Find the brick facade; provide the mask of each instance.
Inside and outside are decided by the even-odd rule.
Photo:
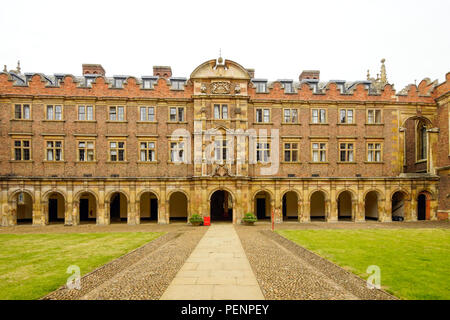
[[[377,79],[369,89],[362,83],[340,89],[335,82],[323,84],[316,93],[308,82],[293,83],[294,92],[287,92],[279,80],[268,84],[265,92],[259,92],[247,69],[232,61],[210,60],[197,67],[182,87],[174,87],[171,68],[155,67],[154,74],[159,76],[150,88],[144,88],[143,79],[127,77],[121,87],[116,87],[114,80],[105,76],[100,65],[83,65],[83,73],[103,72],[88,86],[82,77],[66,75],[58,81],[40,74],[31,75],[23,84],[12,73],[0,73],[0,137],[3,147],[0,151],[0,213],[3,226],[17,224],[19,212],[28,210],[34,224],[47,224],[53,211],[68,225],[78,224],[83,211],[88,210],[98,224],[108,224],[115,207],[130,224],[136,224],[156,206],[158,223],[169,223],[170,219],[179,215],[187,217],[196,212],[208,217],[211,212],[211,197],[215,191],[227,191],[232,222],[239,222],[244,213],[264,210],[268,217],[273,210],[276,221],[281,222],[289,216],[306,223],[316,216],[330,222],[347,217],[353,221],[365,221],[370,210],[378,221],[390,221],[396,210],[407,220],[416,220],[419,215],[418,195],[425,191],[430,210],[428,219],[447,218],[449,209],[449,105],[450,74],[446,74],[446,81],[440,84],[426,80],[397,94],[390,83],[377,90]],[[269,175],[263,175],[261,169],[269,166],[261,163],[249,163],[251,138],[247,133],[254,129],[258,133],[265,128],[269,134],[275,129],[279,130],[279,169]],[[209,141],[205,133],[212,128],[224,133],[231,131],[245,133],[232,136],[234,143],[233,156],[247,159],[242,163],[222,164],[208,163],[204,160]],[[170,142],[178,139],[170,136],[181,129],[188,133],[182,140],[191,146],[184,154],[191,154],[191,163],[181,164],[170,162]],[[425,123],[427,130],[427,158],[417,163],[415,125],[419,122]],[[31,160],[15,160],[15,140],[30,140]],[[79,161],[78,148],[80,141],[93,141],[95,158],[91,161]],[[49,141],[62,141],[62,161],[48,161],[47,148]],[[155,142],[156,161],[140,161],[141,142]],[[125,161],[110,161],[110,142],[124,141]],[[313,161],[312,147],[316,143],[325,143],[327,160],[319,163]],[[298,160],[292,163],[284,159],[285,142],[298,145]],[[382,145],[380,161],[368,161],[369,143]],[[342,161],[339,147],[341,143],[351,144],[354,152],[351,161]],[[28,104],[31,109],[29,119],[15,119],[15,106]],[[79,106],[93,106],[93,120],[79,120]],[[123,120],[110,120],[109,109],[114,106],[124,106]],[[144,122],[140,117],[140,108],[144,106],[154,107],[154,119]],[[61,120],[48,120],[48,106],[62,106]],[[284,123],[285,109],[297,109],[298,122]],[[184,119],[170,122],[170,108],[184,108]],[[340,109],[352,110],[353,123],[340,123]],[[324,109],[326,113],[324,123],[313,123],[313,109]],[[368,110],[380,110],[380,123],[368,123]],[[215,105],[227,107],[226,119],[216,119],[214,115]],[[268,122],[258,123],[257,113],[260,108],[269,110]],[[367,207],[371,191],[376,196],[375,207]],[[121,205],[114,204],[117,191],[122,194]],[[56,208],[49,199],[60,199]],[[316,203],[316,191],[324,198]],[[273,156],[276,148],[273,141],[270,149]],[[90,204],[87,208],[81,199],[88,199]],[[164,78],[159,72],[169,73]]]

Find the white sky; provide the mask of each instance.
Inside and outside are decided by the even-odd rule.
[[[136,76],[152,75],[152,65],[171,65],[174,76],[188,77],[195,67],[207,60],[218,57],[220,47],[223,57],[237,62],[247,68],[256,68],[256,77],[272,80],[286,78],[297,79],[302,69],[320,69],[322,80],[338,79],[351,80],[365,79],[368,68],[374,77],[379,71],[381,58],[385,58],[389,82],[394,83],[397,90],[426,77],[443,81],[446,73],[450,71],[450,0],[335,1],[234,0],[218,1],[160,1],[93,1],[29,1],[15,0],[2,3],[0,7],[0,65],[8,64],[8,69],[14,69],[19,58],[24,72],[63,73],[81,75],[81,63],[101,63],[108,75],[123,74]]]

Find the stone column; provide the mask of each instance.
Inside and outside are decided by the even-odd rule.
[[[377,199],[378,203],[377,202],[378,212],[378,221],[381,222],[385,221],[386,213],[386,199],[384,198],[382,199]]]
[[[127,205],[128,210],[127,217],[127,224],[130,225],[134,225],[139,224],[139,214],[136,210],[136,186],[134,182],[133,182],[129,189],[129,198],[130,196],[128,207]]]
[[[71,226],[75,223],[73,223],[74,217],[74,212],[76,213],[76,209],[75,212],[73,208],[74,207],[73,202],[73,184],[70,182],[67,189],[66,209],[65,212],[65,220],[64,224],[67,226]]]
[[[362,186],[358,186],[358,192],[356,202],[357,200],[356,210],[357,210],[355,215],[356,217],[356,222],[365,222],[365,208],[364,189],[363,190]]]
[[[34,198],[32,214],[32,224],[36,226],[41,226],[46,224],[45,220],[45,216],[48,211],[48,200],[47,203],[42,203],[41,194],[41,187],[38,183],[35,187],[35,191]]]
[[[411,191],[411,198],[410,209],[408,213],[405,212],[405,220],[410,221],[417,221],[418,217],[417,219],[417,190],[415,186],[414,186]]]
[[[103,183],[99,188],[98,199],[98,208],[97,217],[96,221],[97,225],[105,225],[109,224],[109,201],[105,201],[105,187]]]
[[[165,185],[161,185],[163,186],[160,186],[160,198],[158,206],[158,224],[167,224],[169,220],[167,219],[169,210],[169,206],[168,201],[166,198],[166,190]]]
[[[384,201],[385,207],[383,221],[384,222],[392,222],[392,202],[390,196],[391,190],[390,186],[387,186],[385,190],[385,203]]]
[[[336,188],[333,184],[330,189],[330,198],[326,200],[325,206],[326,216],[326,221],[329,222],[337,222],[338,220],[338,213],[336,197]]]

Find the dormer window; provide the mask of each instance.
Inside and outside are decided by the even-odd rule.
[[[291,81],[281,81],[281,83],[285,91],[285,93],[294,93],[293,84],[293,82]]]
[[[184,90],[185,81],[187,81],[184,79],[171,79],[171,89],[174,90]]]
[[[87,87],[91,87],[93,82],[94,82],[95,78],[96,77],[90,76],[92,77],[85,76],[85,86]]]
[[[123,88],[123,84],[125,80],[125,78],[121,77],[114,77],[114,88]]]
[[[253,81],[256,87],[256,93],[266,93],[267,91],[267,81],[255,81],[255,80]]]
[[[153,89],[154,87],[154,86],[155,81],[156,83],[157,77],[146,77],[144,78],[143,76],[142,81],[142,88],[145,89]]]

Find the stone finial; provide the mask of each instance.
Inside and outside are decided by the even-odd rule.
[[[3,72],[7,72],[7,65],[4,65],[4,67]]]
[[[383,85],[386,84],[387,84],[387,79],[386,68],[384,64],[385,60],[384,58],[382,59],[381,60],[381,75],[380,80]]]
[[[371,71],[367,70],[367,80],[370,80],[370,72]]]
[[[19,75],[21,71],[20,63],[20,59],[17,63],[17,69],[16,70]]]

